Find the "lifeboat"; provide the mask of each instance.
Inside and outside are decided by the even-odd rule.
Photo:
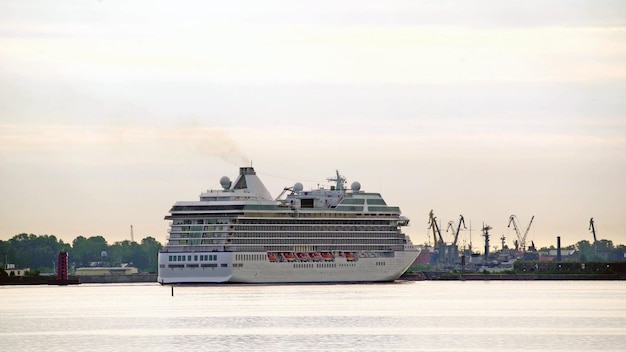
[[[321,255],[321,257],[325,260],[329,261],[334,259],[334,258],[331,253],[326,252],[322,252]]]
[[[278,261],[277,260],[277,258],[275,254],[273,253],[269,253],[267,254],[269,261],[274,262]]]
[[[296,256],[292,253],[289,252],[285,252],[284,254],[283,252],[283,256],[286,260],[291,261],[295,260],[296,258]]]
[[[345,252],[344,254],[347,260],[350,261],[354,261],[355,259],[355,257],[353,253],[349,252]]]
[[[308,259],[308,257],[306,253],[297,253],[297,257],[302,261],[307,261]]]
[[[321,258],[319,254],[315,252],[310,252],[312,253],[309,253],[310,258],[314,260],[320,260]]]

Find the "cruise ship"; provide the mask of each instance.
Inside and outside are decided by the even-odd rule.
[[[220,179],[221,189],[202,192],[198,201],[177,201],[164,219],[170,221],[168,241],[158,255],[158,280],[161,284],[242,283],[294,283],[375,282],[393,281],[403,274],[420,253],[402,229],[410,220],[401,214],[399,207],[387,205],[380,194],[361,191],[359,182],[353,182],[348,191],[345,178],[337,171],[335,177],[329,178],[330,185],[306,191],[300,181],[285,189],[277,198],[273,198],[257,175],[252,166],[241,167],[234,183],[226,176]]]

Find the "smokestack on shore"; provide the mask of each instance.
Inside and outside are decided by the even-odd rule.
[[[557,236],[557,255],[556,260],[557,262],[561,262],[561,240],[560,236]]]

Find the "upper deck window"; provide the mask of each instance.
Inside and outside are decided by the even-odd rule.
[[[306,199],[301,199],[301,208],[314,208],[314,200],[313,198],[310,198]]]

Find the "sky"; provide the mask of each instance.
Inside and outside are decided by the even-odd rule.
[[[239,166],[253,165],[273,197],[298,181],[307,188],[325,184],[337,169],[350,182],[359,181],[363,191],[380,192],[389,205],[397,205],[412,222],[405,230],[415,244],[433,243],[427,225],[431,208],[440,221],[445,241],[453,241],[446,225],[464,215],[468,229],[459,235],[459,245],[483,247],[480,229],[485,223],[492,227],[491,246],[500,246],[501,235],[510,248],[517,237],[508,219],[515,214],[523,233],[534,215],[526,241],[539,247],[555,245],[557,235],[565,247],[583,240],[594,241],[588,225],[593,216],[598,238],[626,245],[626,2],[594,0],[353,1],[120,1],[0,1],[0,241],[22,233],[54,236],[68,243],[78,236],[104,236],[110,244],[131,238],[131,224],[135,241],[150,236],[165,244],[169,222],[163,219],[175,201],[196,200],[202,191],[220,188],[219,177],[236,178]]]

